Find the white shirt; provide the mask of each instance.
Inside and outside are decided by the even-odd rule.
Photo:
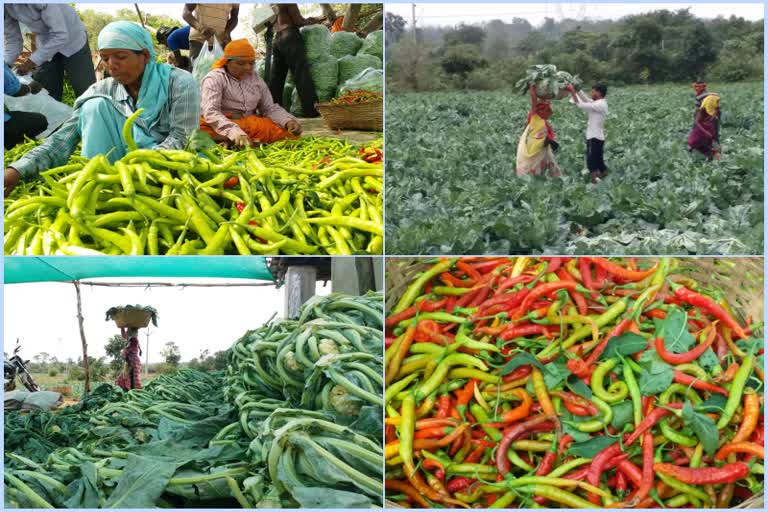
[[[37,49],[30,57],[35,64],[40,66],[51,60],[58,52],[68,58],[83,48],[87,41],[86,28],[73,7],[65,4],[4,4],[4,37],[5,41],[4,60],[11,67],[23,50],[23,39],[20,27],[20,23],[29,28],[32,33],[36,34]]]
[[[578,94],[580,101],[576,103],[572,97],[570,101],[588,114],[588,118],[586,136],[588,140],[594,138],[601,140],[605,140],[604,130],[604,126],[608,113],[608,107],[605,99],[593,100],[585,95],[583,91],[579,91]]]

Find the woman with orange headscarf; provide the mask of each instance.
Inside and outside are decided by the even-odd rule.
[[[203,80],[201,86],[201,129],[211,135],[217,141],[227,141],[242,147],[250,146],[255,143],[270,143],[289,138],[294,138],[301,134],[302,130],[298,120],[274,102],[267,85],[254,71],[256,55],[255,48],[245,39],[231,41],[225,48],[224,56],[215,63],[213,68]]]

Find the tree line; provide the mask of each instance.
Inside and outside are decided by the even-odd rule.
[[[662,10],[611,20],[583,20],[546,18],[542,25],[534,26],[525,19],[515,18],[510,22],[494,20],[480,24],[463,24],[453,27],[419,27],[414,33],[402,17],[388,12],[385,19],[388,91],[420,91],[463,88],[489,90],[508,88],[524,76],[527,65],[549,63],[580,77],[588,83],[599,81],[615,86],[671,82],[690,82],[695,80],[728,81],[762,80],[763,74],[763,20],[751,21],[736,16],[707,19],[696,18],[688,9]]]

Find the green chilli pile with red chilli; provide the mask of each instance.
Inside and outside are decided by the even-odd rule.
[[[674,259],[538,258],[485,258],[422,259],[422,271],[414,276],[386,319],[386,487],[388,500],[407,507],[524,508],[730,508],[762,494],[764,445],[762,324],[733,310],[726,294],[709,283],[695,281],[684,268],[692,262]]]

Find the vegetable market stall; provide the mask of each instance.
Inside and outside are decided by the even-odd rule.
[[[383,294],[371,292],[360,297],[336,294],[311,298],[294,319],[273,320],[245,334],[230,347],[226,372],[207,372],[185,369],[158,377],[141,390],[124,391],[109,384],[99,385],[78,404],[55,412],[5,416],[5,506],[15,508],[152,508],[159,507],[182,508],[368,508],[382,503],[382,402]],[[242,258],[240,276],[265,276],[264,261],[245,269],[246,262],[261,258]],[[121,258],[129,268],[158,261],[171,262],[168,258]],[[197,257],[197,269],[192,275],[210,274],[215,258],[202,264]],[[52,270],[58,279],[72,280],[72,266]],[[227,258],[217,270],[231,275],[231,265],[240,258]],[[21,262],[6,277],[21,283]]]
[[[388,500],[407,507],[477,506],[495,508],[550,506],[565,508],[746,507],[763,508],[764,410],[763,259],[708,259],[610,260],[602,258],[498,258],[423,260],[389,258],[387,266],[386,373],[386,484]]]

